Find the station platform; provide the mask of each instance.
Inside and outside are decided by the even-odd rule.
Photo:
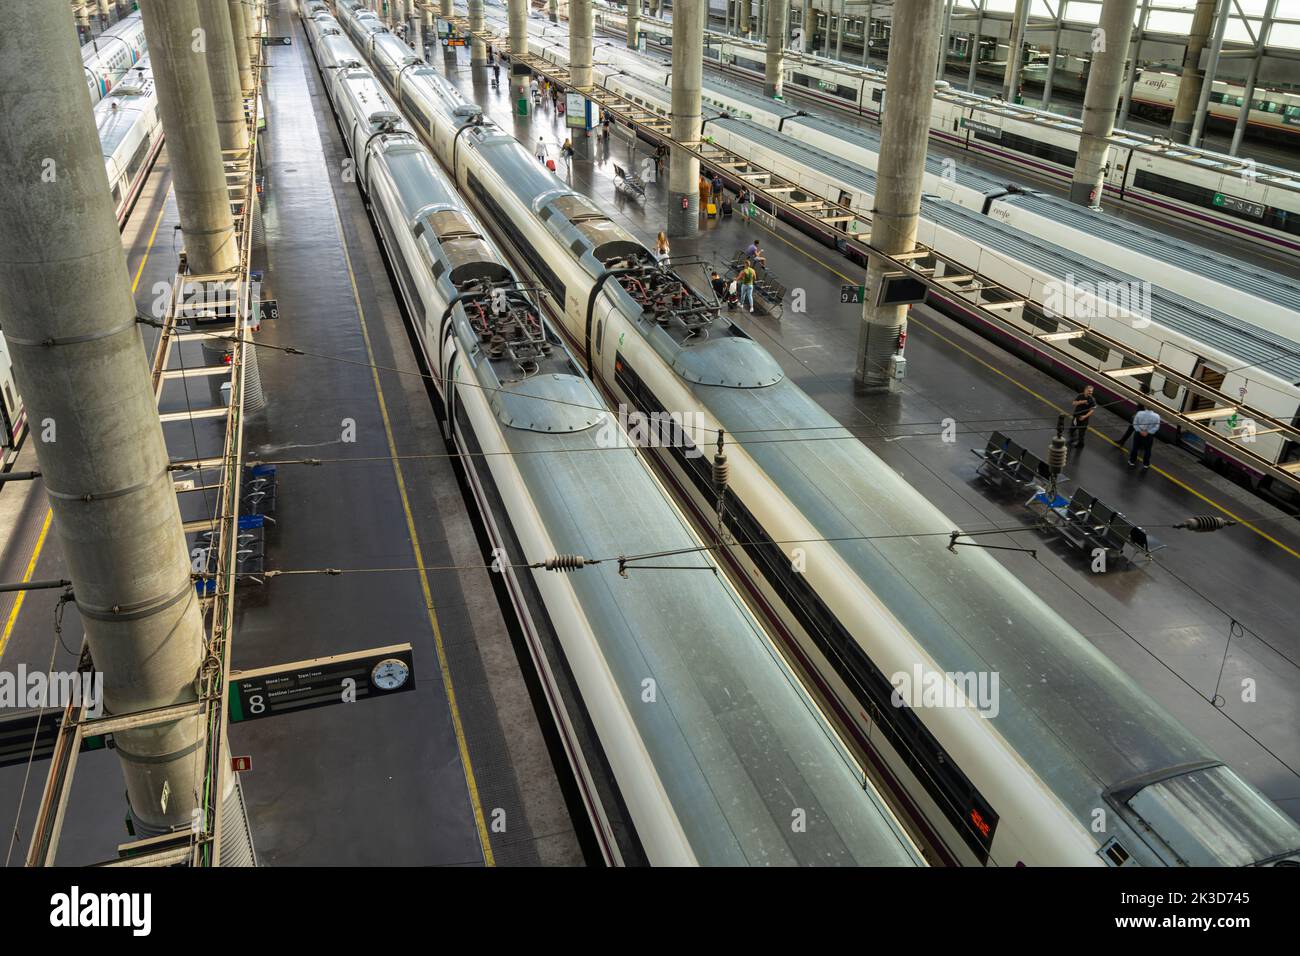
[[[543,729],[482,552],[361,197],[343,174],[345,153],[296,17],[282,4],[272,32],[294,37],[290,46],[271,47],[263,94],[268,114],[261,147],[268,172],[263,202],[267,259],[263,296],[278,299],[279,318],[262,326],[258,359],[267,408],[246,421],[246,460],[278,463],[279,504],[265,565],[286,574],[239,586],[231,665],[237,672],[406,642],[413,646],[417,690],[389,698],[330,706],[230,724],[231,754],[252,757],[252,769],[240,776],[259,865],[577,865],[586,857]],[[113,859],[125,834],[121,776],[111,751],[81,755],[57,863],[70,866]],[[165,149],[124,234],[139,309],[144,312],[175,271],[178,221]],[[42,669],[72,667],[81,638],[75,608],[67,611],[60,644],[51,628],[58,589],[0,598],[0,668]],[[66,573],[57,536],[44,528],[48,509],[40,482],[6,484],[0,492],[0,567],[6,580],[58,578]],[[21,862],[49,764],[0,768],[0,828],[19,822],[10,865]],[[35,467],[30,436],[15,468]],[[168,432],[170,454],[193,455]],[[289,355],[276,346],[291,346],[313,355]],[[319,466],[290,464],[306,457],[322,460]]]
[[[672,240],[673,256],[695,254],[720,266],[758,237],[772,273],[807,301],[802,314],[787,306],[780,319],[732,312],[746,330],[773,353],[790,376],[965,530],[1012,529],[980,541],[1038,552],[993,552],[1158,701],[1285,810],[1300,820],[1300,743],[1292,732],[1300,715],[1300,638],[1291,622],[1300,586],[1300,532],[1293,518],[1211,471],[1177,448],[1159,443],[1149,473],[1133,473],[1115,444],[1127,423],[1101,408],[1084,449],[1072,455],[1065,476],[1157,533],[1169,545],[1150,563],[1094,575],[1080,553],[1052,543],[1033,529],[1019,497],[1008,499],[976,476],[975,449],[997,428],[1044,457],[1058,415],[1068,409],[1075,390],[1018,359],[954,321],[924,306],[913,309],[907,346],[908,376],[900,390],[880,395],[856,395],[852,379],[861,307],[840,303],[840,286],[861,284],[863,276],[846,258],[781,224],[774,231],[733,217],[704,221],[698,237]],[[490,86],[490,69],[471,69],[468,52],[430,46],[429,61],[531,150],[540,136],[558,163],[558,174],[649,245],[666,221],[666,183],[649,184],[644,203],[625,198],[614,189],[614,165],[638,171],[651,149],[615,134],[606,148],[593,138],[590,160],[575,159],[570,169],[557,156],[568,131],[548,105],[524,118],[513,113],[509,89]],[[1240,524],[1213,535],[1196,535],[1169,527],[1187,516],[1205,513],[1226,516]],[[944,420],[957,422],[956,441],[943,440]]]

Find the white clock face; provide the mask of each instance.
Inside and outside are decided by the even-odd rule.
[[[404,661],[394,658],[389,658],[378,662],[372,670],[371,681],[377,687],[383,690],[394,690],[404,685],[409,678],[410,672],[408,665]]]

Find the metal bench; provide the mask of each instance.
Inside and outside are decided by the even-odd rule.
[[[645,183],[638,177],[629,173],[619,165],[615,163],[614,168],[615,173],[614,180],[615,191],[638,201],[645,201]]]

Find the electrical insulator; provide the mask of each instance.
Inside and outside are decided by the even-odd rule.
[[[1199,515],[1189,517],[1182,522],[1174,525],[1174,527],[1195,532],[1210,532],[1219,530],[1237,524],[1233,520],[1213,515]]]
[[[587,561],[582,555],[570,555],[566,554],[547,558],[544,564],[546,570],[565,572],[583,568]]]
[[[1058,434],[1051,439],[1048,451],[1048,463],[1050,472],[1054,475],[1058,475],[1065,467],[1068,457],[1068,446],[1062,435]]]
[[[714,455],[713,464],[713,479],[716,491],[720,494],[727,489],[729,481],[729,464],[727,458],[724,454],[719,453]]]

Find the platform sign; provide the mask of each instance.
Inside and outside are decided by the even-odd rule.
[[[1264,205],[1241,199],[1221,193],[1215,193],[1213,200],[1214,206],[1260,219],[1264,217],[1266,210]]]
[[[961,121],[962,128],[970,130],[975,133],[981,134],[999,141],[1002,139],[1003,130],[990,124],[980,122],[963,117]]]
[[[264,323],[278,318],[278,299],[261,299],[259,303],[260,322]]]
[[[877,301],[877,306],[891,306],[917,304],[925,301],[927,289],[924,283],[908,274],[901,272],[886,273],[883,278]]]
[[[293,39],[289,36],[262,36],[262,46],[281,45],[286,46],[291,45]]]
[[[232,772],[239,773],[248,772],[252,770],[252,756],[232,756],[230,759]]]
[[[412,690],[415,684],[412,647],[409,643],[232,673],[229,685],[229,720],[234,723],[336,704],[346,704]]]
[[[842,285],[840,292],[840,302],[843,304],[852,304],[861,305],[865,300],[866,287],[862,285],[854,286],[846,285]]]
[[[578,129],[589,129],[591,125],[589,114],[589,103],[583,94],[570,92],[566,96],[566,127]]]

